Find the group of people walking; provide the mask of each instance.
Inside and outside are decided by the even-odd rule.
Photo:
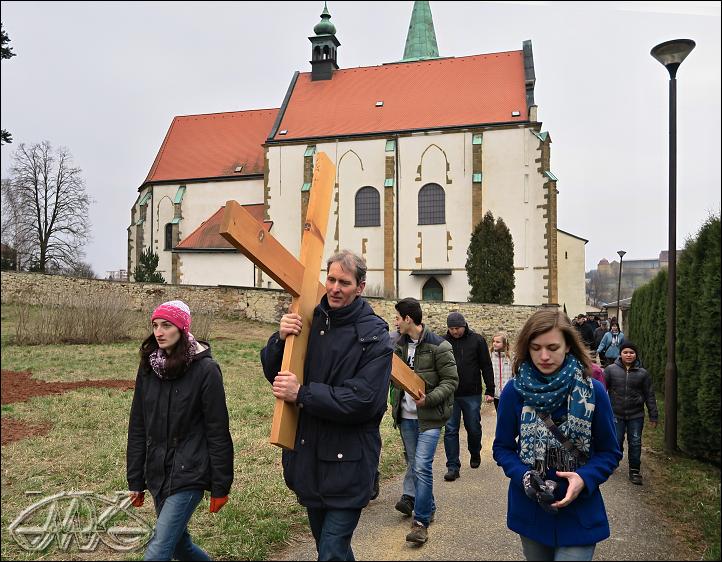
[[[395,335],[362,296],[366,282],[365,260],[344,250],[327,261],[326,292],[307,325],[298,314],[286,313],[261,352],[262,367],[274,397],[296,405],[298,414],[295,448],[281,453],[285,482],[305,508],[320,560],[355,560],[351,542],[363,508],[378,494],[378,466],[382,444],[379,427],[388,403],[404,448],[407,468],[397,509],[412,520],[406,539],[410,544],[426,544],[437,507],[433,484],[433,461],[443,428],[447,483],[461,477],[459,430],[463,419],[472,470],[481,466],[481,405],[493,402],[498,413],[492,455],[509,480],[507,525],[520,536],[523,553],[528,560],[591,560],[597,543],[609,536],[610,530],[599,486],[618,468],[625,434],[628,438],[630,481],[640,485],[641,434],[646,404],[652,425],[656,425],[657,411],[649,374],[642,368],[637,348],[618,334],[603,352],[618,346],[619,356],[595,379],[589,348],[564,312],[545,308],[533,314],[519,333],[512,353],[506,332],[493,334],[491,351],[482,335],[472,331],[462,314],[453,311],[448,317],[445,337],[433,333],[423,321],[421,303],[410,297],[396,302]],[[160,305],[152,314],[153,332],[143,343],[128,433],[128,483],[133,505],[142,505],[146,488],[152,494],[158,521],[145,553],[145,560],[208,560],[208,555],[193,542],[186,528],[205,491],[211,491],[210,511],[218,512],[227,501],[233,479],[233,448],[220,368],[211,356],[209,343],[196,341],[190,332],[190,310],[179,300]],[[287,338],[304,330],[309,331],[302,384],[294,373],[280,369]],[[416,399],[391,379],[393,352],[406,362],[425,383]]]

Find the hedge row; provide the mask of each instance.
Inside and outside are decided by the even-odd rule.
[[[720,216],[707,219],[695,238],[687,242],[679,260],[677,271],[677,332],[676,343],[678,378],[678,435],[680,447],[692,456],[720,464],[720,416],[721,350],[720,329],[721,311],[720,290],[721,286],[720,269],[721,239]],[[666,357],[666,319],[667,273],[664,269],[650,282],[635,291],[632,300],[629,323],[629,337],[638,344],[643,362],[652,376],[656,391],[663,394]]]

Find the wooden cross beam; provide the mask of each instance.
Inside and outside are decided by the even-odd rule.
[[[281,369],[291,371],[297,376],[299,383],[303,384],[303,369],[314,308],[326,292],[325,287],[319,280],[335,174],[335,167],[324,152],[319,152],[316,159],[308,209],[302,239],[300,261],[289,252],[245,209],[235,201],[227,200],[223,219],[219,232],[223,237],[284,288],[293,298],[289,312],[299,314],[306,329],[297,336],[289,335],[286,339]],[[276,398],[270,438],[272,444],[290,449],[294,448],[298,416],[296,406]],[[425,382],[394,353],[392,367],[392,379],[416,399],[425,388]]]

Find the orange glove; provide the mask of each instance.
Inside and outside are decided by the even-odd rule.
[[[211,497],[210,502],[210,506],[209,511],[212,513],[216,513],[227,503],[228,499],[228,495],[220,498]]]
[[[131,491],[130,494],[131,499],[131,503],[134,507],[138,508],[143,506],[144,502],[144,492],[139,492]]]

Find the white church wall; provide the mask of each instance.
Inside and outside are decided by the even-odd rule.
[[[383,286],[384,249],[384,202],[385,156],[385,139],[367,139],[350,141],[318,146],[318,150],[326,151],[334,160],[337,169],[338,195],[338,204],[332,201],[332,209],[324,253],[326,259],[337,250],[348,249],[357,253],[365,258],[369,272],[374,274],[368,277],[369,281],[381,287]],[[356,227],[356,195],[360,189],[368,186],[374,188],[379,194],[379,226]],[[337,215],[339,224],[338,241],[335,240],[335,223]]]
[[[585,280],[585,241],[561,231],[557,231],[558,249],[558,295],[560,308],[566,306],[567,314],[572,317],[587,311],[584,278]]]
[[[539,304],[547,301],[543,275],[548,275],[545,245],[546,220],[542,218],[544,211],[536,206],[546,203],[543,186],[545,179],[538,171],[539,164],[534,161],[539,157],[538,146],[540,141],[527,129],[521,128],[485,132],[483,138],[482,164],[483,172],[483,209],[491,211],[495,219],[501,217],[511,232],[514,243],[515,286],[514,293],[514,304]]]
[[[301,224],[300,220],[301,198],[301,190],[304,178],[303,171],[303,162],[306,143],[297,145],[275,146],[267,148],[268,167],[268,197],[267,201],[269,217],[274,222],[272,233],[277,240],[281,242],[290,253],[298,258],[300,251],[300,240]],[[274,282],[272,287],[278,287]]]
[[[470,290],[465,269],[466,253],[471,234],[472,206],[472,134],[468,132],[407,135],[398,139],[399,169],[399,185],[394,188],[399,210],[399,295],[420,297],[428,276],[410,274],[414,270],[450,270],[451,275],[434,275],[443,288],[445,301],[465,302]],[[544,184],[548,179],[539,172],[539,139],[526,128],[485,131],[483,138],[482,208],[504,219],[512,234],[515,246],[515,304],[538,304],[547,302],[547,263],[545,210],[539,206],[546,204]],[[368,284],[383,288],[384,239],[383,216],[385,158],[396,153],[385,153],[385,138],[318,143],[315,150],[325,152],[337,166],[338,202],[332,201],[324,251],[324,261],[337,249],[347,248],[364,255],[369,266]],[[267,153],[269,163],[268,190],[269,216],[274,222],[273,235],[294,255],[299,256],[301,223],[300,216],[304,153],[308,144],[269,147]],[[427,183],[436,183],[445,190],[445,224],[418,225],[418,192]],[[366,185],[376,188],[380,195],[381,225],[377,227],[355,227],[355,193]],[[326,277],[322,267],[318,277],[323,281]],[[338,216],[338,240],[336,240],[336,216]]]
[[[436,269],[451,270],[451,275],[434,276],[444,288],[444,300],[466,300],[468,293],[465,268],[466,255],[471,225],[471,138],[467,133],[438,133],[413,135],[399,139],[399,234],[399,295],[421,298],[423,284],[428,280],[428,276],[410,276],[412,270],[425,270]],[[445,222],[441,224],[419,225],[418,200],[420,190],[429,183],[437,184],[444,190],[445,204]]]
[[[222,206],[229,200],[234,200],[243,205],[263,203],[263,179],[254,179],[244,180],[240,180],[185,184],[187,188],[182,202],[182,219],[179,224],[179,235],[181,241],[188,236],[199,226],[213,215]],[[175,184],[172,197],[174,197],[179,185]]]
[[[242,254],[229,252],[215,253],[180,252],[182,262],[183,278],[183,284],[200,285],[224,285],[248,287],[254,287],[254,265]]]
[[[179,224],[179,240],[183,240],[230,199],[236,200],[241,204],[263,204],[263,179],[258,179],[179,184],[164,184],[152,186],[153,197],[147,202],[148,208],[145,221],[143,225],[144,249],[148,248],[152,242],[152,247],[159,257],[158,270],[162,272],[169,283],[172,266],[172,252],[165,249],[165,225],[175,217],[174,201],[180,185],[186,185],[186,190],[181,204],[182,218]],[[131,252],[131,269],[135,267],[135,252]],[[184,279],[185,273],[181,265],[180,271],[182,283],[188,282]],[[136,217],[140,217],[140,206],[136,204]],[[131,243],[135,246],[135,234],[132,232]]]
[[[166,249],[165,244],[165,226],[174,218],[174,209],[173,198],[175,195],[175,190],[171,191],[170,186],[158,186],[154,189],[153,208],[154,212],[153,231],[153,251],[160,257],[156,271],[162,274],[166,282],[171,282],[172,272],[172,256],[170,249]]]

